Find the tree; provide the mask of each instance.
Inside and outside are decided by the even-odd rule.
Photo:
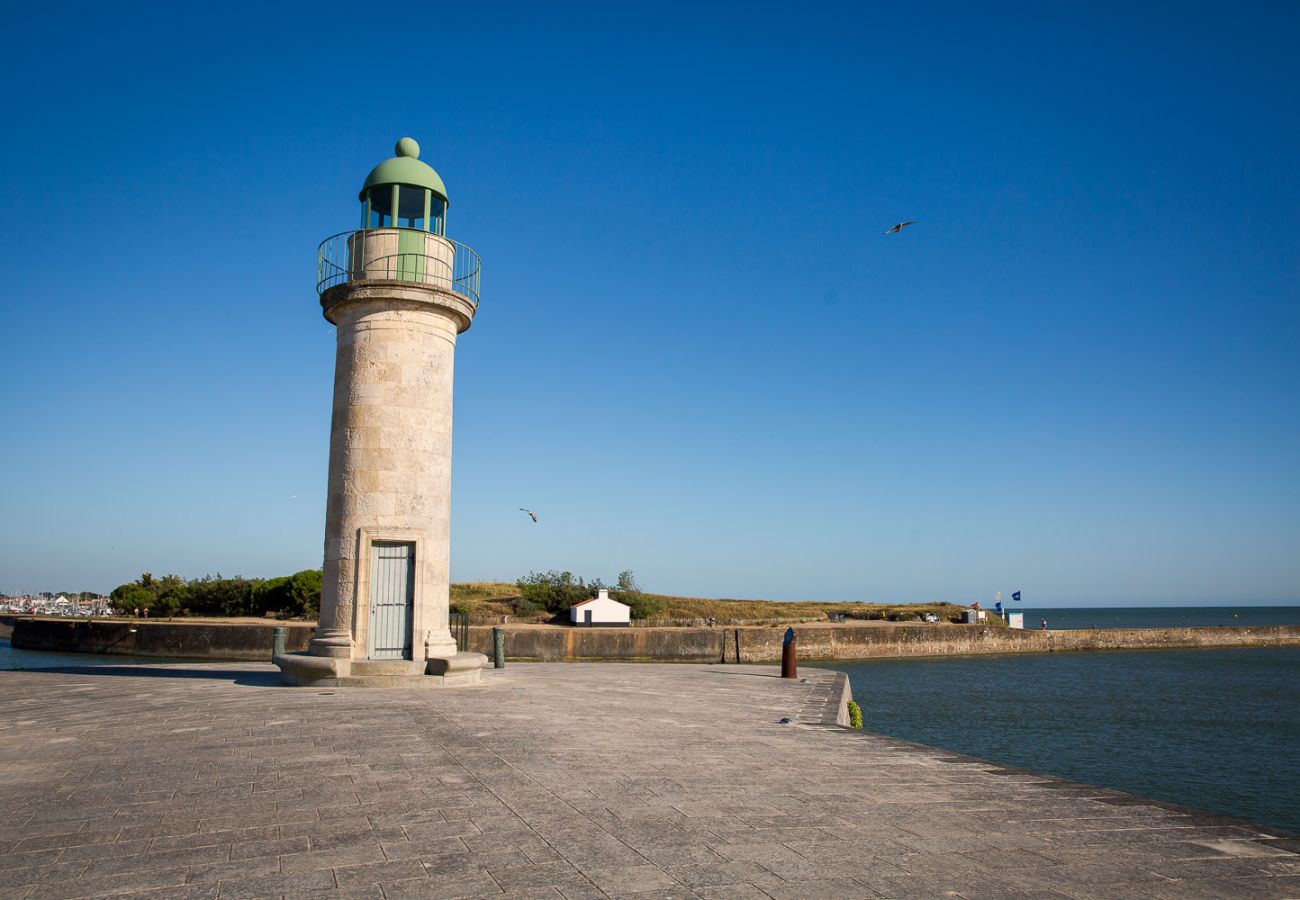
[[[619,574],[616,588],[610,590],[610,597],[628,605],[631,609],[631,617],[638,619],[645,619],[650,618],[661,611],[664,605],[662,601],[644,594],[637,583],[631,570],[625,570]]]
[[[150,606],[152,612],[156,615],[172,617],[187,609],[188,593],[185,587],[181,587],[170,591],[154,599]]]
[[[591,598],[595,592],[584,581],[581,577],[575,577],[570,571],[558,572],[552,570],[545,573],[531,572],[526,576],[517,580],[516,584],[523,599],[534,606],[540,607],[551,613],[560,613],[579,603]]]
[[[127,583],[119,586],[112,591],[110,595],[113,605],[129,613],[133,612],[138,609],[142,610],[150,607],[154,599],[151,592],[137,583]]]
[[[190,595],[184,579],[176,575],[168,575],[163,578],[154,582],[153,587],[154,600],[151,604],[151,611],[159,615],[173,616],[182,612],[187,612],[190,604]]]
[[[291,595],[291,579],[288,575],[259,581],[252,586],[250,594],[250,607],[249,614],[257,616],[264,616],[268,613],[281,611],[292,602]]]
[[[289,591],[292,601],[291,615],[309,619],[318,619],[322,587],[322,571],[318,569],[310,569],[297,572],[292,577]]]
[[[291,576],[282,576],[257,582],[252,585],[250,592],[250,614],[259,616],[272,615],[280,617],[300,617],[315,618],[318,614],[322,584],[322,574],[320,570],[311,569],[298,572]]]
[[[187,586],[190,592],[190,601],[189,612],[194,615],[215,616],[237,616],[248,615],[250,611],[250,595],[254,582],[237,576],[233,578],[224,578],[219,574],[207,575],[200,579],[191,580]]]

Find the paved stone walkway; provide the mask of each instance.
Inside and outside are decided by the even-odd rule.
[[[265,665],[77,669],[0,673],[0,892],[4,898],[137,897],[183,898],[296,897],[688,898],[1015,897],[1300,897],[1300,842],[1285,835],[820,723],[835,712],[835,674],[809,672],[811,685],[779,680],[772,668],[671,665],[535,665],[488,673],[484,686],[446,691],[281,688]]]

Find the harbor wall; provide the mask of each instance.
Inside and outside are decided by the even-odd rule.
[[[915,625],[795,627],[798,657],[806,661],[899,657],[1121,650],[1300,645],[1300,626],[1269,626],[1035,631],[965,625],[919,624]],[[785,627],[705,628],[689,629],[505,628],[505,657],[522,661],[584,661],[615,660],[634,661],[779,663]],[[471,627],[469,649],[492,656],[491,628]]]
[[[292,652],[305,651],[315,628],[315,623],[203,623],[132,620],[96,620],[30,617],[19,617],[14,620],[11,640],[15,648],[32,650],[159,657],[253,661],[271,661],[275,627],[286,628],[286,650]]]
[[[1264,646],[1300,646],[1300,626],[1233,626],[1043,631],[969,625],[925,624],[868,625],[849,623],[839,625],[795,626],[800,661],[994,654]],[[128,620],[88,620],[11,616],[13,646],[22,649],[200,659],[270,660],[275,627],[286,627],[286,650],[304,652],[315,629],[314,623],[240,623]],[[695,628],[590,628],[505,626],[506,659],[518,661],[623,661],[779,663],[785,627]],[[492,656],[492,627],[471,626],[468,649]]]

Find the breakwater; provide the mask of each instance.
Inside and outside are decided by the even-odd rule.
[[[800,659],[808,661],[1020,653],[1279,646],[1300,646],[1300,626],[1266,626],[1067,630],[1063,631],[1017,630],[971,625],[923,624],[870,625],[847,623],[839,625],[795,626]],[[130,620],[84,620],[15,616],[11,641],[17,649],[223,660],[269,660],[275,627],[286,627],[288,652],[304,651],[316,627],[311,623],[239,623]],[[785,626],[724,628],[590,628],[506,626],[506,658],[521,661],[622,661],[771,663],[780,661]],[[492,656],[492,627],[471,626],[468,649]]]
[[[801,660],[845,660],[875,658],[1120,650],[1300,645],[1300,626],[1072,630],[1055,632],[963,625],[930,624],[875,626],[849,624],[834,626],[795,627]],[[768,663],[780,661],[784,627],[650,629],[506,627],[505,656],[522,661],[627,661]],[[471,627],[469,649],[492,656],[491,628]]]
[[[130,620],[95,620],[30,617],[18,617],[13,620],[11,641],[14,647],[20,649],[83,653],[226,660],[267,661],[271,658],[275,627],[286,627],[286,649],[291,653],[305,650],[315,630],[315,623],[238,623]]]

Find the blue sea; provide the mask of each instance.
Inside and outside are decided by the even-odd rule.
[[[1300,832],[1300,647],[1195,650],[1093,652],[946,658],[872,660],[818,665],[847,672],[867,730],[1010,765]]]
[[[1300,606],[1252,607],[1215,607],[1068,608],[1024,608],[1026,628],[1038,628],[1042,619],[1047,619],[1049,629],[1124,628],[1287,625],[1300,625]],[[1014,611],[1018,608],[1013,604],[1006,607]]]
[[[16,649],[9,640],[0,640],[0,671],[10,670],[48,668],[175,664],[195,661],[182,659],[86,653],[65,653]],[[0,691],[4,687],[0,681]]]

